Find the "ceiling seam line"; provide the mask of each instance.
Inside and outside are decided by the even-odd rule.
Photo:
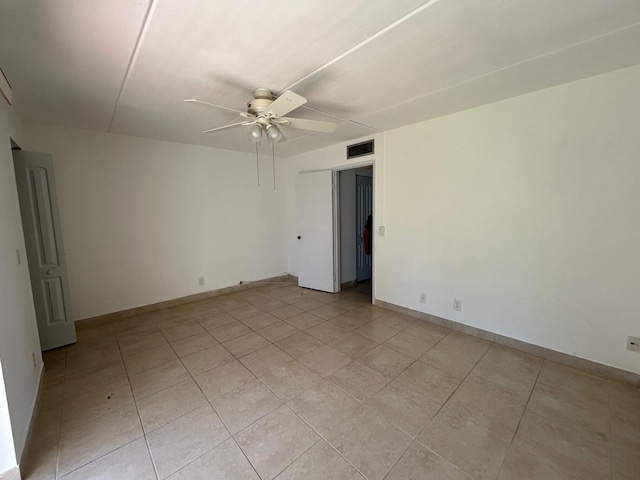
[[[145,14],[140,31],[137,38],[130,58],[126,69],[124,77],[117,96],[110,120],[106,131],[110,132],[113,124],[118,106],[125,88],[130,78],[133,67],[137,60],[141,48],[142,42],[149,28],[150,22],[157,5],[157,0],[150,0],[149,5]]]
[[[300,83],[323,70],[366,45],[372,41],[383,35],[397,26],[435,4],[440,0],[428,0],[427,2],[377,32],[363,41],[345,51],[341,54],[291,84],[282,90],[284,91],[292,89]]]
[[[465,84],[474,82],[478,80],[528,63],[567,51],[572,49],[613,35],[640,26],[640,21],[632,24],[573,44],[566,47],[549,52],[485,73],[436,90],[428,93],[419,95],[390,106],[370,112],[363,116],[373,115],[421,99],[449,90],[453,89]]]

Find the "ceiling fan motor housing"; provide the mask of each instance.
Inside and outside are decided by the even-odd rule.
[[[258,88],[253,91],[254,99],[247,103],[248,113],[256,115],[264,114],[266,109],[273,101],[273,95],[271,91],[265,88]]]

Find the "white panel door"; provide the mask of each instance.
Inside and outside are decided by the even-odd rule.
[[[297,196],[297,218],[298,232],[297,236],[298,248],[298,282],[299,286],[327,292],[334,292],[334,266],[333,175],[333,171],[318,171],[320,172],[302,173],[298,175],[296,184]]]
[[[40,341],[42,350],[47,350],[76,342],[76,333],[75,326],[70,310],[69,291],[57,202],[52,158],[50,154],[19,151],[15,151],[13,155],[26,249]]]

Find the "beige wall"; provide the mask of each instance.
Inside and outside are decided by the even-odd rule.
[[[0,96],[0,382],[4,377],[4,384],[0,389],[0,473],[14,467],[22,452],[35,401],[42,363],[24,244],[17,194],[10,139],[22,142],[20,123],[14,110]],[[22,263],[18,265],[16,253],[17,248],[21,251]],[[32,354],[37,358],[34,368]]]
[[[640,335],[640,313],[637,300],[640,283],[640,222],[640,175],[640,67],[634,67],[544,90],[464,112],[390,131],[386,133],[385,210],[386,236],[378,242],[376,288],[377,298],[587,359],[640,373],[640,355],[626,350],[627,335]],[[462,312],[452,311],[453,297],[463,300]],[[427,294],[427,305],[418,303],[421,291]]]
[[[280,275],[287,271],[286,250],[284,242],[284,192],[265,180],[272,178],[271,159],[262,156],[260,164],[262,184],[257,186],[255,155],[90,131],[25,123],[26,149],[52,153],[56,177],[74,317],[79,319],[121,310],[254,280]],[[205,276],[205,287],[198,286],[198,279]]]

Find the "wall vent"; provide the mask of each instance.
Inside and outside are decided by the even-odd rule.
[[[368,141],[355,144],[347,146],[347,159],[373,154],[374,152],[374,139]]]

